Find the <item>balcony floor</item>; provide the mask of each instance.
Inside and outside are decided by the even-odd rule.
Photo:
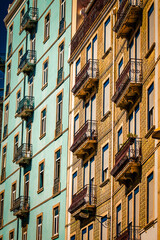
[[[21,68],[21,72],[26,73],[28,75],[31,73],[29,72],[33,72],[35,65],[34,63],[26,63],[22,69]]]
[[[31,161],[31,157],[24,157],[20,158],[17,162],[16,160],[16,164],[19,164],[21,166],[25,165],[29,165],[30,161]]]
[[[97,85],[98,79],[99,78],[88,78],[88,79],[81,87],[77,92],[78,93],[74,93],[76,94],[74,95],[80,99],[88,98],[89,97],[92,92],[93,94],[94,88],[95,90]]]
[[[16,114],[15,117],[18,118],[16,117],[21,117],[22,119],[26,119],[26,118],[31,116],[33,112],[33,109],[25,109],[21,112]]]
[[[18,210],[18,211],[13,213],[13,215],[18,217],[19,218],[23,218],[27,217],[29,211],[27,210]]]
[[[95,205],[91,205],[87,203],[87,204],[84,205],[77,210],[71,215],[77,219],[88,218],[89,218],[90,215],[95,213],[96,207]]]
[[[28,32],[32,32],[33,30],[34,29],[35,29],[37,22],[37,21],[29,19],[26,23],[22,29],[28,31]]]
[[[97,140],[92,139],[88,138],[87,138],[85,142],[81,145],[80,145],[76,151],[74,153],[76,156],[83,159],[85,155],[86,158],[87,156],[89,157],[94,151],[95,153],[96,148]]]

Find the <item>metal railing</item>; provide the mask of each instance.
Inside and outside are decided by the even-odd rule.
[[[63,17],[60,21],[59,28],[59,34],[61,34],[63,32],[64,28],[65,19]]]
[[[75,211],[79,208],[85,204],[89,204],[93,206],[96,206],[97,200],[97,186],[95,185],[87,184],[82,188],[79,191],[73,195],[72,199],[72,203],[68,210],[71,213]]]
[[[76,151],[77,148],[85,142],[88,138],[93,139],[97,139],[97,121],[91,120],[89,120],[85,122],[79,129],[75,134],[74,137],[74,143],[72,145],[70,149],[72,152]]]
[[[29,197],[24,196],[20,196],[20,197],[16,199],[13,201],[13,205],[12,209],[14,213],[15,213],[21,210],[22,211],[23,211],[27,212],[29,209],[30,204],[30,200]]]
[[[142,229],[138,226],[135,226],[131,227],[133,226],[128,226],[128,227],[124,229],[114,237],[114,240],[140,240],[141,238],[139,232],[140,234],[140,229]]]
[[[37,22],[35,21],[38,21],[38,9],[33,7],[30,7],[24,15],[22,19],[21,26],[22,28],[25,27],[26,24],[29,20]]]
[[[54,182],[53,193],[54,194],[58,193],[60,189],[59,188],[60,184],[60,180],[61,179],[57,178],[53,180],[55,181]]]
[[[62,82],[63,76],[63,67],[61,67],[58,71],[58,75],[57,84],[60,84]]]
[[[6,168],[2,168],[1,173],[1,181],[3,181],[5,179],[6,175]]]
[[[25,96],[19,103],[17,109],[16,114],[20,114],[23,110],[33,110],[34,108],[34,97],[30,96]]]
[[[113,29],[116,33],[119,29],[123,21],[123,20],[127,14],[128,11],[131,6],[139,7],[142,8],[143,4],[143,0],[123,0],[121,3],[117,13],[117,20],[114,27],[113,28]]]
[[[16,162],[23,158],[31,158],[32,156],[32,144],[23,143],[20,147],[16,148],[15,147],[14,158],[14,162]]]
[[[60,118],[60,120],[56,122],[56,128],[55,133],[56,137],[60,135],[61,134],[62,120]]]
[[[80,88],[87,80],[87,79],[92,78],[98,78],[99,76],[99,61],[94,59],[91,59],[87,61],[87,62],[80,71],[77,75],[75,79],[75,84],[73,88],[72,87],[72,92],[75,94]]]
[[[126,65],[119,77],[117,81],[116,82],[116,91],[112,99],[115,102],[117,102],[118,99],[129,83],[142,83],[143,71],[143,66],[142,61],[141,59],[137,59],[131,58]]]
[[[27,64],[35,64],[36,62],[36,51],[34,50],[27,50],[26,52],[22,57],[20,61],[20,63],[18,67],[20,69],[21,69]]]

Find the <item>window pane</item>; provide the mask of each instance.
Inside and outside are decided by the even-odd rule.
[[[110,97],[110,93],[109,89],[110,91],[109,86],[109,78],[104,84],[103,89],[104,93],[103,91],[103,114],[104,116],[107,112],[108,110],[109,112],[109,103]]]
[[[110,46],[111,44],[111,31],[110,16],[105,23],[104,36],[104,41],[105,39],[104,46],[104,51],[105,53]]]

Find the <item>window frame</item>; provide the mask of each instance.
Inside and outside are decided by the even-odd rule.
[[[2,217],[2,225],[0,225],[0,230],[2,227],[3,226],[3,216],[4,216],[4,197],[5,197],[5,190],[4,190],[0,192],[0,215]],[[2,208],[2,205],[1,205],[2,204],[2,194],[3,194],[3,208]],[[3,213],[1,213],[1,209],[3,209]]]
[[[59,231],[60,217],[60,203],[57,203],[57,204],[53,206],[52,211],[53,218],[52,223],[53,221],[52,228],[52,239],[55,239],[59,237]],[[54,211],[55,211],[56,208],[58,208],[58,215],[55,215],[59,217],[58,218],[58,233],[55,234],[54,223],[55,225],[55,216]]]
[[[41,90],[43,90],[48,84],[48,75],[49,71],[48,73],[49,67],[49,57],[48,57],[43,61],[42,68],[42,86]],[[44,84],[44,79],[45,79],[44,75],[47,75],[47,80]],[[44,67],[46,63],[48,64],[46,68],[44,70]]]
[[[81,229],[81,233],[80,237],[81,235],[81,240],[83,240],[83,235],[82,235],[84,230],[86,230],[86,233],[85,231],[86,235],[86,239],[89,240],[88,236],[89,238],[89,227],[92,226],[93,226],[93,238],[94,236],[94,222],[93,221],[91,222],[87,225]]]
[[[149,86],[147,89],[147,131],[149,131],[154,125],[154,107],[155,107],[154,104],[154,95],[155,97],[154,93],[155,95],[154,88],[154,84],[155,86],[154,82],[154,80]],[[152,92],[153,92],[153,106],[151,110],[150,111],[149,108],[149,97]],[[152,118],[153,123],[151,127],[150,115],[151,117],[151,112],[152,110],[152,112],[153,117],[152,115],[153,120]],[[153,90],[150,90],[151,89]]]
[[[77,188],[78,190],[77,186],[78,186],[77,182],[78,176],[78,171],[77,170],[73,172],[72,175],[72,198],[73,196],[73,195],[77,193]],[[73,189],[74,191],[74,180],[76,177],[76,186],[75,184],[76,188],[74,192]]]
[[[12,239],[14,240],[15,233],[15,229],[13,229],[9,231],[9,240],[13,240]],[[13,233],[13,238],[11,238],[11,234]]]
[[[12,55],[13,49],[13,32],[14,22],[12,23],[11,24],[8,29],[9,29],[8,38],[8,47],[7,50],[8,48],[7,54],[8,58]],[[11,44],[11,50],[9,53],[9,47]],[[10,30],[12,27],[12,31]]]
[[[16,198],[17,186],[17,181],[14,181],[11,186],[11,210],[13,207],[13,202]],[[15,193],[15,199],[13,199],[14,191]],[[15,189],[13,192],[13,187],[15,184]]]
[[[50,9],[46,15],[45,14],[44,21],[44,39],[43,43],[44,43],[49,39],[50,35],[50,23],[51,11]],[[47,18],[49,15],[49,20],[47,23]],[[47,25],[48,27],[48,36],[47,33]]]
[[[147,34],[147,49],[149,50],[151,48],[155,41],[155,29],[153,30],[154,32],[153,36],[154,34],[154,40],[151,44],[150,41],[150,33],[151,31],[151,35],[152,35],[152,31],[149,30],[152,28],[150,28],[150,24],[149,17],[152,15],[150,14],[154,14],[153,19],[155,18],[155,9],[154,2],[152,2],[147,12],[147,31],[148,29]],[[154,27],[153,25],[153,27],[152,30]],[[152,9],[153,7],[153,11]],[[150,12],[151,10],[151,13]]]
[[[108,78],[103,82],[103,97],[102,95],[103,99],[103,117],[107,115],[107,114],[110,110],[110,77],[106,77]],[[105,90],[108,86],[109,88],[107,99],[108,103],[108,108],[106,112],[105,113],[105,109],[106,103],[105,105],[106,101]]]
[[[154,187],[154,176],[155,178],[154,174],[154,170],[152,169],[147,173],[146,178],[147,193],[146,204],[147,208],[146,209],[146,224],[148,224],[154,220],[154,210],[153,212],[152,218],[150,220],[149,217],[149,189],[148,187],[150,182],[153,181],[153,189]],[[153,209],[154,209],[154,200],[155,198],[153,194],[153,196]],[[152,175],[152,178],[149,182],[149,179]],[[154,188],[153,191],[154,193]]]
[[[120,233],[122,231],[122,204],[120,201],[118,204],[117,202],[116,209],[116,235],[117,237],[119,233],[118,230],[118,212],[120,212],[121,210],[121,222],[120,220],[121,225],[121,227],[120,231],[121,229]],[[118,209],[120,206],[120,210],[118,211]]]
[[[29,170],[26,174],[25,172],[24,179],[24,195],[25,197],[29,197],[29,193],[30,181],[30,172]],[[28,196],[26,196],[26,186],[27,184],[26,183],[28,182]],[[27,175],[29,175],[29,180],[25,181],[27,180],[25,180]]]
[[[24,5],[20,12],[20,31],[19,33],[20,35],[23,30],[22,25],[21,27],[23,17],[25,14],[25,7]],[[24,14],[22,16],[22,11],[24,11]]]
[[[119,151],[121,147],[119,143],[119,138],[122,133],[122,144],[123,142],[123,126],[121,125],[118,130],[117,133],[117,153]],[[118,133],[121,131],[121,134]]]
[[[1,182],[4,181],[5,181],[6,175],[6,167],[7,153],[7,144],[5,144],[2,148],[2,161],[1,165],[2,163],[1,168]],[[3,181],[2,178],[2,170],[5,169],[5,175]],[[6,149],[5,154],[4,153],[4,149]]]
[[[42,232],[43,228],[42,230],[43,226],[43,213],[40,213],[40,214],[36,216],[36,240],[39,240],[38,237],[38,226],[42,225],[41,226],[41,239],[40,240],[42,240]],[[41,224],[38,224],[38,219],[41,218]]]
[[[101,225],[100,236],[100,240],[104,240],[102,238],[102,225],[103,227],[102,222],[103,224],[102,219],[106,218],[106,223],[108,219],[107,216],[108,218],[108,212],[106,213],[104,213],[101,218]],[[107,239],[108,235],[108,228],[106,226],[107,231],[106,229],[107,233],[106,239]],[[105,222],[105,221],[104,220],[104,222]]]
[[[20,62],[23,55],[23,46],[19,49],[18,54],[18,68],[20,63]],[[22,54],[20,56],[20,51],[22,51]],[[19,68],[18,70],[18,75],[19,73]]]
[[[111,16],[109,15],[105,21],[104,24],[104,55],[107,51],[108,53],[109,48],[110,50],[111,44]],[[108,24],[110,24],[110,30],[109,28],[110,32],[109,36],[110,34],[109,45],[107,48],[106,44],[106,40],[108,35],[106,31]]]
[[[55,129],[55,138],[56,138],[61,135],[62,131],[62,125],[63,109],[63,96],[64,98],[63,88],[56,96],[56,114]],[[61,103],[60,119],[58,118],[59,112],[59,106]],[[62,99],[59,103],[58,100],[58,99],[61,94],[62,94]],[[57,136],[57,129],[59,129],[59,133]]]
[[[44,190],[44,176],[45,164],[45,159],[43,159],[43,160],[39,162],[38,167],[38,188],[37,193],[39,193]],[[41,187],[40,188],[40,184],[41,172],[42,174],[43,182],[43,186]],[[41,166],[43,163],[43,170],[41,170]]]
[[[40,139],[42,139],[46,134],[46,129],[47,123],[46,125],[47,115],[47,107],[46,106],[41,110],[40,123]],[[45,128],[44,126],[45,131],[43,133],[42,130],[43,122],[44,120]],[[45,110],[45,115],[43,118],[43,113]]]
[[[60,183],[61,171],[61,165],[62,151],[62,146],[58,147],[54,152],[54,180],[56,179],[60,179],[59,180]],[[57,167],[57,163],[59,160],[59,176],[57,176],[57,171],[56,173]],[[59,158],[55,158],[57,157],[57,153],[60,152],[60,157]]]
[[[21,87],[16,93],[16,111],[18,109],[18,105],[21,100]],[[20,92],[20,97],[18,99],[18,95]]]
[[[104,173],[106,169],[104,169],[104,149],[107,147],[107,149],[105,151],[108,151],[108,158],[109,156],[109,141],[107,141],[102,147],[101,149],[102,151],[101,157],[102,155],[102,178],[101,179],[102,183],[106,182],[109,178],[109,157],[108,159],[108,163],[107,174],[107,178],[105,179],[104,177]]]

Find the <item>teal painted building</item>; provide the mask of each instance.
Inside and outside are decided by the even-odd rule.
[[[9,7],[8,14],[4,19],[7,29],[7,47],[5,71],[5,79],[3,109],[3,118],[1,144],[1,157],[0,172],[1,176],[0,189],[0,240],[18,240],[65,239],[66,188],[68,127],[69,89],[70,74],[68,61],[69,47],[71,36],[71,20],[72,0],[28,0],[15,0]]]

